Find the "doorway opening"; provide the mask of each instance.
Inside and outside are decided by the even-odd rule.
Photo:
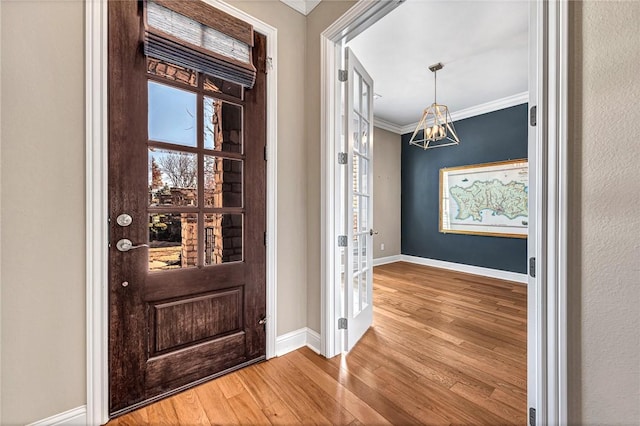
[[[566,323],[564,294],[566,294],[566,230],[562,225],[566,219],[566,158],[563,154],[566,148],[565,120],[566,112],[566,4],[550,4],[535,2],[530,4],[529,25],[529,53],[528,102],[532,119],[529,124],[528,150],[530,181],[529,213],[530,220],[527,261],[528,285],[528,388],[527,397],[531,415],[539,421],[560,421],[566,417]],[[324,235],[322,255],[322,353],[329,357],[336,355],[346,348],[339,323],[344,313],[345,302],[341,296],[345,287],[344,272],[349,272],[351,263],[345,260],[339,247],[341,219],[334,216],[334,211],[339,211],[341,181],[335,159],[340,156],[341,120],[341,105],[344,100],[340,90],[340,66],[342,62],[342,49],[348,40],[358,35],[398,6],[402,2],[376,2],[365,4],[361,2],[357,4],[322,34],[322,124],[324,148],[322,165],[324,173],[322,196]],[[558,262],[550,261],[552,254],[558,258]]]

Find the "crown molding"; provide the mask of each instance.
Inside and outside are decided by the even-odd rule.
[[[451,117],[452,121],[456,121],[496,111],[528,102],[528,92],[523,92],[518,94],[481,104],[451,113]],[[418,124],[418,122],[413,123],[402,126],[396,124],[376,117],[374,117],[374,126],[402,135],[413,132]]]
[[[403,127],[391,122],[375,116],[373,121],[374,127],[389,131],[396,134],[403,134],[402,131]]]
[[[306,16],[319,4],[321,0],[280,0],[280,1],[302,14]]]

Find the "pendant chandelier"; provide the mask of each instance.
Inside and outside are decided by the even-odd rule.
[[[455,145],[459,145],[459,139],[457,135],[447,105],[438,104],[436,96],[437,92],[437,71],[443,68],[442,62],[429,66],[429,70],[434,73],[434,102],[424,110],[422,117],[417,126],[409,142],[410,145],[414,145],[423,148],[424,150],[432,148]]]

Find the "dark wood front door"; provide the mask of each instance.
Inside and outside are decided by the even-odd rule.
[[[265,37],[256,33],[252,55],[257,74],[255,86],[250,89],[166,62],[144,57],[141,47],[142,26],[140,3],[135,1],[110,1],[109,6],[109,212],[110,219],[109,280],[109,346],[110,412],[114,416],[224,373],[265,358],[265,329],[261,321],[265,316],[265,246],[266,166],[264,156],[266,137],[266,118]]]

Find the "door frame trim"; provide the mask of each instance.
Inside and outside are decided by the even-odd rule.
[[[566,424],[568,416],[567,381],[567,278],[568,158],[567,154],[568,128],[568,29],[569,23],[568,0],[532,0],[537,6],[536,30],[539,35],[537,87],[538,132],[537,142],[546,147],[536,170],[544,177],[545,185],[538,188],[538,230],[535,236],[538,261],[537,271],[536,330],[537,348],[527,348],[535,350],[536,370],[535,395],[528,396],[530,406],[536,408],[537,424]],[[323,356],[332,357],[338,354],[337,305],[338,268],[335,261],[336,257],[335,178],[336,151],[334,141],[337,132],[336,113],[337,60],[335,50],[344,33],[352,31],[359,32],[367,28],[392,2],[380,0],[360,0],[321,34],[321,141],[322,145],[321,216],[322,247],[321,258],[321,348]]]
[[[108,131],[107,12],[107,0],[85,0],[85,177],[86,305],[86,378],[87,424],[105,424],[109,420],[108,405],[108,249]],[[277,258],[277,91],[277,29],[220,0],[202,0],[223,11],[252,24],[255,31],[267,36],[267,57],[271,59],[267,75],[267,220],[266,275],[266,358],[275,357],[277,300],[276,294]]]

